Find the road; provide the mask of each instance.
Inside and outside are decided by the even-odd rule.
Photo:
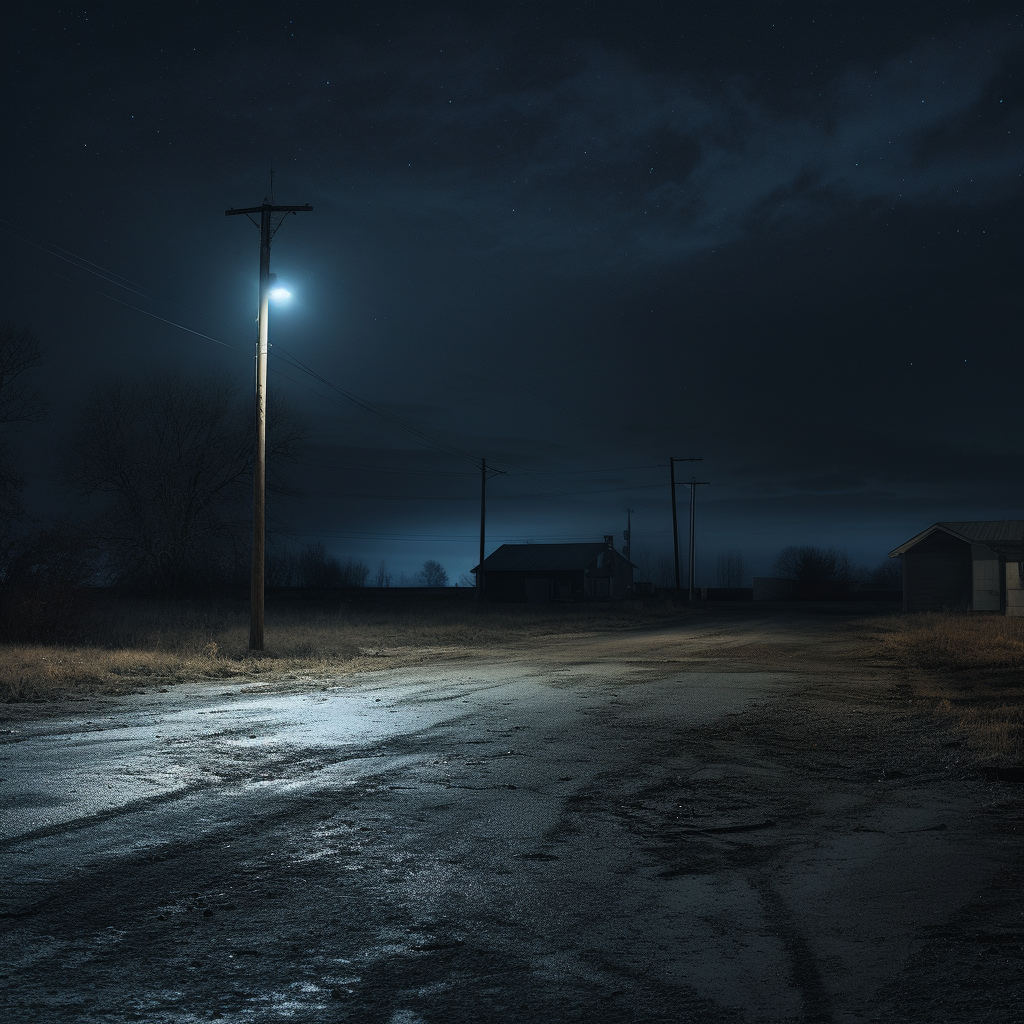
[[[2,899],[0,913],[0,1018],[6,1021],[347,1021],[388,1024],[478,1022],[1018,1020],[1020,991],[1019,833],[1005,823],[1020,807],[1000,787],[944,770],[919,711],[898,698],[885,671],[861,667],[832,643],[834,623],[800,626],[820,662],[768,657],[769,670],[727,657],[728,646],[764,624],[703,625],[521,645],[503,654],[307,683],[292,693],[213,684],[9,715],[0,738]],[[747,648],[772,651],[779,630]]]

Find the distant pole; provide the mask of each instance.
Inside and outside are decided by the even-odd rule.
[[[676,485],[674,473],[674,462],[689,462],[702,461],[702,458],[684,458],[670,457],[670,476],[673,544],[674,555],[675,587],[677,600],[681,600],[681,586],[677,514]]]
[[[623,555],[629,560],[631,557],[631,514],[633,510],[626,508],[627,518],[627,528],[624,535],[624,540]]]
[[[249,651],[264,651],[265,575],[265,490],[266,468],[266,410],[269,294],[270,290],[270,258],[271,240],[276,231],[272,226],[272,214],[312,211],[312,206],[274,206],[265,201],[260,207],[224,211],[226,216],[247,215],[260,214],[260,257],[258,327],[255,360],[255,454],[253,477],[253,533],[250,598],[251,613]]]
[[[476,602],[482,603],[484,595],[484,572],[482,567],[485,555],[486,493],[486,482],[487,478],[486,459],[481,458],[481,491],[480,524],[479,559],[476,580]]]
[[[674,554],[675,586],[677,599],[681,598],[681,589],[679,559],[676,488],[674,474],[674,458],[670,458],[670,475],[673,543]]]
[[[689,551],[688,555],[689,569],[688,573],[689,581],[689,602],[694,601],[695,583],[695,506],[696,486],[708,484],[708,481],[698,481],[693,477],[689,483],[690,493],[689,538]]]
[[[480,463],[481,475],[481,498],[479,562],[476,577],[476,602],[484,602],[484,573],[482,567],[485,555],[486,492],[486,486],[488,475],[486,459],[482,458]],[[491,469],[490,474],[504,474],[505,471]]]
[[[695,567],[694,563],[695,537],[695,499],[696,491],[695,478],[691,478],[690,495],[689,526],[689,540],[688,561],[689,591],[688,598],[691,603],[694,599]]]

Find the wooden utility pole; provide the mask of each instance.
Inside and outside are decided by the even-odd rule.
[[[482,603],[484,599],[484,573],[482,567],[485,556],[486,493],[486,485],[488,477],[488,471],[485,458],[482,458],[480,463],[481,475],[481,501],[480,524],[479,559],[476,577],[476,601]],[[506,471],[490,470],[492,475],[502,474]]]
[[[480,520],[479,559],[476,580],[476,599],[478,603],[483,601],[484,591],[484,572],[482,567],[485,555],[486,492],[486,482],[487,478],[486,459],[482,457],[480,466],[481,472],[481,495]]]
[[[260,207],[227,210],[224,215],[246,215],[256,225],[253,214],[259,214],[260,247],[259,296],[258,326],[255,361],[255,457],[253,477],[253,535],[250,596],[251,614],[249,649],[253,651],[264,651],[265,569],[265,491],[266,469],[266,394],[269,296],[271,280],[270,267],[270,252],[272,239],[284,218],[272,227],[272,215],[313,211],[311,206],[275,206],[265,201]]]
[[[689,569],[688,573],[689,579],[689,602],[694,601],[695,581],[695,504],[696,486],[711,483],[707,481],[698,481],[694,478],[687,484],[690,488],[689,544],[688,563]]]
[[[670,476],[673,544],[674,554],[675,588],[677,600],[681,600],[681,586],[677,518],[676,483],[674,473],[674,462],[689,462],[702,461],[702,458],[682,458],[670,457]]]

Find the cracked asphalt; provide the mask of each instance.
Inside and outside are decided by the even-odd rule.
[[[388,1024],[468,1022],[1021,1021],[1021,789],[951,770],[936,730],[879,666],[866,666],[836,638],[834,618],[788,623],[702,621],[648,632],[531,642],[494,655],[310,682],[293,692],[207,685],[48,708],[9,708],[0,726],[2,795],[0,921],[0,1015],[4,1021],[347,1021]],[[792,633],[806,655],[747,661],[727,651],[745,637],[748,650],[772,651]]]

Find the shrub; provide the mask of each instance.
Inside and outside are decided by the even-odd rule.
[[[796,596],[801,599],[810,600],[837,599],[846,596],[855,582],[855,572],[847,554],[831,548],[826,549],[810,546],[792,546],[782,549],[773,566],[773,575],[796,582]]]
[[[82,532],[66,524],[38,529],[10,544],[4,553],[0,573],[0,636],[7,640],[67,639],[75,634],[80,619],[82,590],[95,580],[96,548]]]

